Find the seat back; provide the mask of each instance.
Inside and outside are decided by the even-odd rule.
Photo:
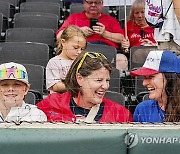
[[[75,13],[81,13],[84,9],[83,4],[81,3],[71,3],[70,6],[70,14]],[[107,6],[103,7],[103,11],[102,9],[103,13],[108,14],[109,14],[109,8],[110,7]]]
[[[145,100],[149,100],[150,98],[149,99],[149,94],[145,94],[143,97],[143,102]]]
[[[47,63],[49,59],[49,49],[48,45],[40,43],[36,43],[16,42],[2,42],[4,43],[0,43],[0,63],[3,63],[12,61],[20,63],[32,64],[39,65],[46,67]]]
[[[53,14],[57,15],[59,20],[60,20],[61,17],[60,12],[60,5],[59,3],[43,2],[24,2],[26,3],[21,3],[20,6],[20,12],[41,12]]]
[[[7,29],[6,34],[5,42],[33,42],[44,43],[54,48],[55,46],[55,34],[53,30],[52,29],[40,28],[10,28],[12,29]]]
[[[136,95],[136,98],[137,104],[145,100],[149,99],[149,92],[147,91],[143,91],[141,92]]]
[[[119,70],[113,67],[112,70],[112,72],[110,76],[110,84],[109,89],[110,91],[114,91],[120,93],[121,89],[121,85],[120,72]]]
[[[88,43],[86,48],[85,51],[89,51],[98,52],[104,54],[107,58],[109,62],[113,64],[113,66],[115,66],[116,60],[116,56],[117,52],[116,48],[115,48],[111,46],[99,44],[94,44]]]
[[[4,40],[5,33],[8,28],[9,24],[8,23],[8,19],[5,17],[4,17],[3,13],[0,13],[0,38],[3,38]]]
[[[3,14],[7,19],[11,17],[10,12],[11,11],[10,8],[10,3],[2,1],[0,1],[0,13],[4,13]]]
[[[63,6],[63,1],[59,0],[26,0],[26,2],[48,2],[55,3],[59,3],[62,8]]]
[[[107,91],[105,95],[105,98],[107,98],[115,102],[124,106],[125,106],[125,98],[123,94],[117,92],[111,91]]]
[[[131,47],[130,50],[130,57],[129,61],[130,67],[129,69],[130,71],[138,68],[143,66],[144,63],[149,52],[153,50],[157,50],[157,47],[155,46],[140,46],[136,47]],[[136,95],[141,92],[146,90],[146,89],[142,84],[143,78],[145,78],[140,76],[133,78],[135,79],[134,81],[135,95]]]
[[[25,67],[28,73],[28,77],[30,85],[30,90],[34,93],[40,94],[41,95],[40,98],[43,98],[44,83],[45,79],[44,75],[45,71],[44,73],[45,68],[43,66],[30,64],[23,64]]]
[[[7,19],[8,25],[8,27],[12,27],[13,23],[13,20],[15,12],[15,6],[12,5],[6,1],[0,1],[0,13],[3,13],[4,18]]]
[[[149,52],[153,50],[157,50],[157,47],[155,46],[138,46],[136,47],[131,47],[130,50],[130,58],[129,62],[130,66],[130,70],[132,70],[143,66],[144,63]]]
[[[1,0],[1,1],[10,3],[10,4],[14,6],[18,6],[18,5],[20,1],[21,0]]]
[[[1,39],[3,28],[3,15],[4,14],[0,13],[0,41]]]
[[[54,14],[45,13],[41,12],[22,12],[20,13],[16,13],[14,17],[14,27],[17,28],[43,28],[52,29],[56,32],[58,29],[58,16]]]
[[[118,14],[118,19],[120,20],[125,19],[125,8],[123,4],[123,6],[121,5],[122,6],[117,6]],[[128,19],[131,7],[131,5],[126,5],[126,18]]]
[[[35,105],[36,103],[36,97],[34,93],[30,91],[29,91],[25,97],[24,101],[29,104],[31,104]]]

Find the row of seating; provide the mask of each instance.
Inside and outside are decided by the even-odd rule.
[[[5,20],[7,19],[8,23],[9,23],[8,28],[12,28],[13,24],[13,20],[14,16],[15,13],[24,12],[41,12],[46,13],[53,14],[57,15],[59,20],[59,24],[62,24],[63,20],[71,13],[79,12],[83,10],[83,7],[81,3],[74,3],[70,4],[70,9],[66,9],[65,4],[67,3],[66,1],[56,0],[13,0],[7,0],[9,1],[4,0],[0,0],[0,12],[3,13],[4,17],[4,21]],[[122,21],[124,18],[124,6],[120,6],[110,9],[112,7],[104,7],[104,11],[106,14],[108,13],[113,16],[117,16],[113,14],[118,14],[118,18],[117,19],[122,22]],[[130,10],[130,6],[128,6],[126,7],[127,11],[126,10],[128,16]],[[64,13],[67,12],[69,13]]]
[[[0,62],[2,63],[12,61],[21,63],[25,63],[44,66],[43,67],[45,68],[47,63],[49,59],[49,49],[48,45],[43,43],[27,42],[3,42],[5,43],[0,43]],[[95,51],[103,53],[108,59],[111,63],[115,57],[117,50],[112,47],[103,45],[99,45],[91,44],[88,43],[86,50],[87,51]],[[140,60],[136,59],[140,57],[143,58],[142,55],[145,53],[144,50],[149,51],[153,48],[156,48],[154,47],[134,47],[130,50],[132,62],[132,65],[134,61],[136,67],[141,67],[144,62],[146,56],[144,54],[144,59]],[[115,68],[113,68],[113,73],[111,77],[110,84],[110,89],[111,91],[115,91],[119,93],[121,92],[121,75],[119,71]],[[136,95],[140,92],[145,90],[142,86],[142,77],[140,81],[140,77],[136,77],[135,80],[135,85],[130,85],[135,87],[135,95]],[[44,87],[42,87],[38,89],[42,89]],[[133,66],[131,66],[132,68],[133,70]],[[40,90],[38,91],[42,91],[44,90]],[[38,78],[39,77],[35,78],[38,79]],[[45,78],[42,79],[45,80]]]
[[[35,3],[31,1],[26,0],[26,2],[19,5],[20,13],[16,13],[13,18],[13,27],[6,29],[5,43],[1,43],[1,46],[6,46],[9,42],[9,49],[11,44],[15,46],[8,50],[12,51],[8,54],[8,52],[2,54],[0,59],[5,59],[0,62],[10,61],[10,60],[22,63],[25,63],[43,66],[43,70],[46,65],[49,58],[53,56],[52,51],[53,53],[56,46],[55,41],[55,31],[59,28],[60,12],[59,10],[61,6],[59,3],[57,9],[53,10],[49,5],[47,10],[43,7],[47,5],[42,5],[40,10],[38,5],[43,3]],[[115,67],[116,64],[116,56],[117,52],[115,48],[109,46],[88,44],[86,51],[93,51],[102,52],[109,60]],[[113,74],[110,81],[110,90],[119,93],[121,92],[121,74],[117,69],[113,68]],[[44,78],[40,77],[32,78],[31,83],[32,85],[36,85],[37,79],[39,79],[41,84],[38,88],[31,86],[33,90],[39,91],[41,97],[45,91],[45,76],[42,77]],[[137,81],[141,81],[139,79],[135,79],[134,83],[131,87],[135,86],[135,94],[139,94],[137,86],[142,85]],[[130,70],[134,67],[132,63],[134,59],[133,56],[130,56]],[[70,8],[73,11],[72,6],[74,5],[82,8],[82,4],[78,5],[73,3]],[[55,6],[56,2],[54,0],[53,3],[47,3],[52,5],[50,6]],[[19,48],[17,42],[21,42],[20,45]],[[14,55],[13,59],[8,55]],[[43,46],[43,49],[41,51],[40,46]],[[105,9],[106,13],[108,13],[108,9]],[[20,52],[22,48],[25,51]],[[31,42],[31,43],[23,43],[22,42]],[[19,53],[17,54],[13,54],[13,52]],[[5,51],[8,51],[7,46]],[[136,59],[134,63],[138,62]],[[140,51],[139,54],[143,54]],[[32,43],[33,42],[39,42],[37,43]],[[132,49],[129,54],[131,54]],[[24,49],[21,47],[24,46]],[[56,13],[59,12],[59,14]]]

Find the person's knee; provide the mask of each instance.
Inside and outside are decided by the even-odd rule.
[[[127,71],[128,69],[128,61],[127,57],[123,54],[117,54],[116,57],[116,68],[120,70],[121,71]]]

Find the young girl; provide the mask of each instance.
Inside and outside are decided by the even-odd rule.
[[[50,90],[51,94],[53,92],[62,92],[66,91],[66,89],[63,80],[64,80],[69,69],[71,65],[74,60],[78,55],[80,53],[85,49],[86,45],[86,37],[85,35],[78,27],[74,26],[68,26],[63,32],[61,36],[57,41],[57,51],[56,56],[50,59],[46,67],[46,86],[48,90]]]

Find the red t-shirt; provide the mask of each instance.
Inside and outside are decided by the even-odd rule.
[[[140,35],[142,35],[141,32],[142,28],[139,26],[135,24],[130,20],[127,23],[127,33],[130,43],[131,48],[133,46],[141,46],[141,43],[143,43],[139,40],[144,39],[149,39],[151,42],[156,43],[155,39],[154,38],[154,28],[153,28],[149,26],[143,28],[144,32],[143,37]]]
[[[67,26],[72,25],[77,25],[79,27],[83,27],[85,26],[90,27],[90,21],[85,14],[84,10],[82,13],[78,13],[72,14],[65,20],[63,24],[60,28],[56,33],[56,35],[62,30],[66,28]],[[105,15],[103,12],[99,18],[98,17],[98,22],[103,23],[101,24],[105,25],[105,29],[110,32],[115,33],[119,33],[124,35],[124,33],[118,21],[114,18],[109,15]],[[95,41],[99,41],[103,42],[108,45],[111,46],[116,47],[114,48],[119,48],[119,45],[115,43],[110,40],[104,38],[98,34],[96,33],[92,34],[94,35],[88,37],[87,40],[89,42]]]

